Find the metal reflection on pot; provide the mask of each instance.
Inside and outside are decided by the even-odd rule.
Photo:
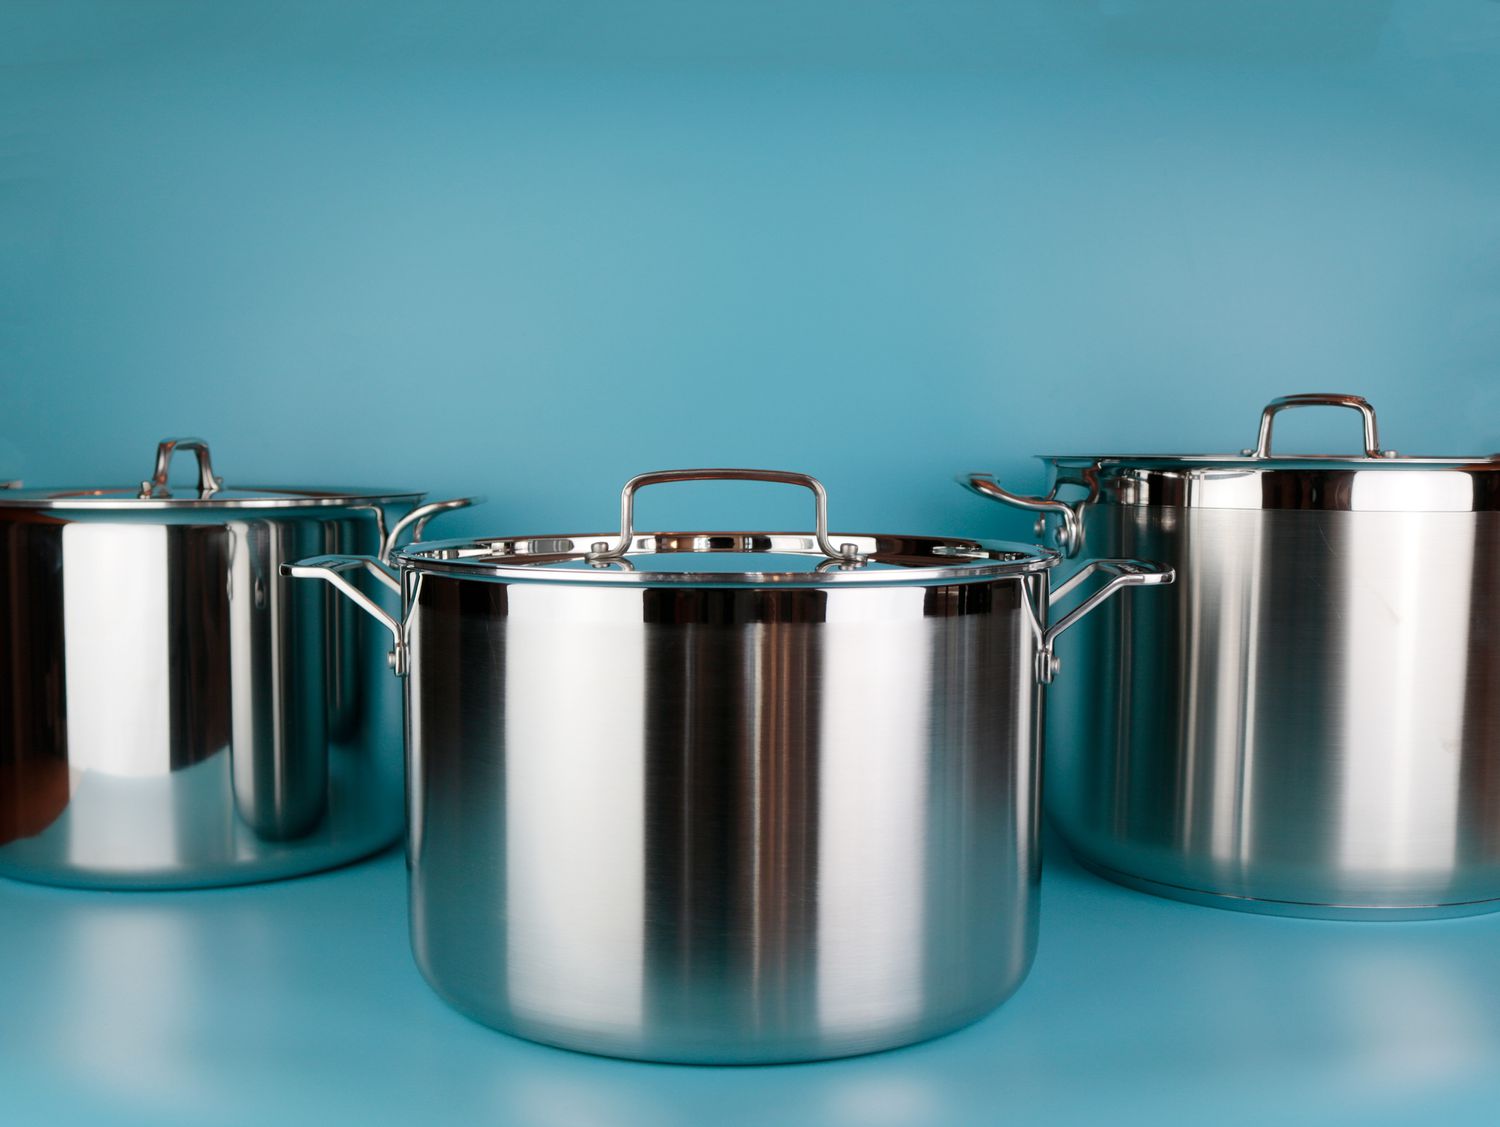
[[[808,475],[760,470],[684,470],[639,475],[623,488],[619,532],[437,542],[395,552],[404,609],[390,615],[350,581],[377,561],[350,556],[307,559],[284,570],[333,583],[381,621],[392,637],[391,666],[407,680],[412,940],[416,961],[435,990],[464,1012],[508,1032],[573,1049],[654,1060],[739,1063],[802,1060],[872,1051],[938,1035],[981,1017],[1018,987],[1032,959],[1038,922],[1037,749],[1043,682],[1054,673],[1053,644],[1078,616],[1047,625],[1053,550],[953,538],[829,532],[824,487]],[[644,486],[708,479],[756,480],[803,486],[815,495],[813,532],[635,530],[634,495]],[[1137,560],[1099,561],[1091,607],[1125,587],[1168,582],[1171,570]]]

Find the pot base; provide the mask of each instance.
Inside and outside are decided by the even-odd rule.
[[[338,867],[377,853],[398,841],[403,831],[397,747],[388,742],[370,741],[360,747],[336,746],[331,750],[327,806],[317,826],[309,832],[279,840],[258,834],[239,813],[232,786],[231,755],[223,752],[188,768],[142,778],[115,777],[99,772],[71,772],[63,778],[50,823],[0,844],[0,876],[40,884],[99,890],[161,890],[218,887],[284,879]]]
[[[1289,917],[1346,921],[1375,921],[1402,922],[1466,917],[1500,911],[1500,898],[1469,902],[1407,906],[1386,906],[1310,903],[1263,899],[1182,887],[1123,872],[1098,863],[1074,851],[1074,856],[1084,868],[1097,875],[1121,885],[1162,897],[1202,906],[1228,910]]]
[[[183,891],[260,883],[295,878],[346,866],[380,854],[400,841],[400,832],[378,841],[334,842],[312,847],[299,843],[296,849],[283,856],[266,857],[254,862],[230,861],[217,866],[197,861],[181,869],[108,871],[57,867],[44,862],[30,865],[23,859],[9,858],[0,866],[0,878],[40,885],[96,891]]]
[[[810,1063],[867,1055],[908,1047],[957,1033],[992,1015],[1020,986],[1019,980],[1001,997],[946,1016],[862,1033],[834,1033],[774,1039],[737,1038],[700,1031],[698,1036],[671,1036],[602,1027],[586,1030],[544,1020],[528,1019],[473,1005],[446,988],[418,960],[418,969],[436,994],[462,1016],[498,1033],[557,1049],[601,1057],[671,1065],[752,1067]]]

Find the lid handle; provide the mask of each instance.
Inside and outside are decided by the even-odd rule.
[[[621,492],[621,530],[617,544],[612,548],[607,540],[594,543],[586,557],[590,562],[603,563],[623,557],[634,543],[634,501],[636,493],[647,486],[675,482],[711,480],[735,480],[797,485],[810,490],[815,497],[815,537],[820,550],[831,559],[855,566],[865,560],[852,542],[835,546],[828,535],[827,494],[821,482],[809,475],[788,471],[733,468],[706,468],[648,472],[635,476],[626,483]]]
[[[174,453],[180,449],[193,451],[196,455],[199,475],[199,498],[208,498],[223,488],[223,479],[214,475],[208,446],[205,440],[195,437],[176,437],[162,440],[158,446],[154,473],[151,478],[142,481],[138,499],[167,498],[172,496],[168,483],[170,464]]]
[[[1246,455],[1259,459],[1270,458],[1273,421],[1276,414],[1289,408],[1307,406],[1324,406],[1348,408],[1358,411],[1362,417],[1364,434],[1364,455],[1369,458],[1393,458],[1397,452],[1380,449],[1375,412],[1371,404],[1362,396],[1348,394],[1306,393],[1275,398],[1265,408],[1261,417],[1257,446],[1253,451],[1247,450]]]

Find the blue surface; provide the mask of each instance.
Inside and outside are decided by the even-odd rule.
[[[536,1046],[490,1031],[449,1010],[425,985],[406,950],[404,869],[398,854],[324,876],[236,890],[184,893],[78,893],[0,881],[0,1120],[9,1123],[171,1125],[453,1122],[571,1127],[661,1127],[774,1123],[893,1127],[982,1124],[1416,1124],[1491,1121],[1500,1096],[1500,915],[1442,922],[1368,924],[1280,919],[1184,905],[1119,888],[1083,872],[1057,846],[1048,852],[1039,958],[1022,989],[990,1018],[949,1037],[892,1053],[812,1065],[727,1069],[625,1063]]]
[[[394,484],[494,499],[440,527],[504,534],[610,528],[620,482],[641,469],[708,464],[778,465],[825,478],[836,528],[1024,535],[1029,523],[959,491],[951,475],[976,467],[1035,484],[1031,453],[1114,448],[1236,450],[1252,441],[1263,401],[1292,390],[1362,391],[1378,405],[1387,444],[1411,453],[1500,449],[1500,4],[1482,0],[996,3],[992,0],[538,0],[492,4],[0,2],[0,473],[40,484],[140,480],[162,435],[203,433],[230,482]],[[999,1016],[948,1040],[879,1058],[789,1069],[698,1072],[586,1059],[509,1041],[457,1018],[423,987],[406,955],[398,860],[284,885],[204,894],[95,896],[0,884],[0,1122],[264,1123],[351,1120],[571,1123],[1362,1122],[1488,1121],[1500,1099],[1500,919],[1378,926],[1270,920],[1160,902],[1086,878],[1052,850],[1039,959],[1030,981]],[[662,488],[642,499],[641,524],[805,525],[805,501],[791,490]],[[1352,449],[1353,418],[1330,412],[1277,424],[1279,446]]]

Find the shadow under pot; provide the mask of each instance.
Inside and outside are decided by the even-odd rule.
[[[982,474],[964,479],[972,487],[1003,502],[1039,513],[1065,552],[1142,554],[1174,566],[1179,582],[1160,598],[1116,605],[1083,625],[1073,643],[1085,668],[1058,691],[1047,748],[1048,812],[1079,859],[1104,875],[1159,894],[1226,908],[1331,918],[1401,919],[1471,914],[1500,906],[1500,457],[1403,457],[1380,447],[1374,410],[1358,395],[1298,395],[1275,400],[1263,411],[1256,447],[1231,455],[1046,457],[1051,486],[1044,497],[1016,496]],[[1364,423],[1362,455],[1277,455],[1271,449],[1273,420],[1287,408],[1322,405],[1356,410]]]
[[[346,580],[375,562],[351,557],[306,560],[286,570],[336,584],[384,621],[394,639],[393,666],[407,677],[411,926],[415,959],[434,989],[463,1012],[505,1032],[581,1051],[652,1060],[703,1063],[789,1062],[881,1050],[950,1031],[986,1014],[1018,987],[1032,959],[1038,918],[1037,740],[1054,639],[1074,618],[1047,625],[1053,550],[960,539],[828,532],[824,488],[807,475],[759,470],[689,470],[643,474],[623,489],[621,532],[439,542],[394,553],[405,601],[401,617],[389,616]],[[816,496],[815,532],[634,532],[633,494],[645,485],[702,479],[753,480],[801,485]],[[1104,578],[1088,607],[1126,586],[1168,581],[1169,570],[1133,561],[1108,561],[1087,570]]]
[[[45,883],[114,889],[196,887],[278,878],[330,867],[378,851],[399,837],[403,820],[400,696],[390,688],[382,634],[343,602],[281,577],[280,564],[320,550],[388,554],[402,535],[465,500],[420,505],[423,494],[403,491],[224,486],[199,439],[169,439],[160,444],[152,477],[133,485],[0,491],[0,875]],[[174,490],[167,479],[173,453],[194,451],[198,470],[195,485]],[[396,599],[377,585],[370,597]]]

